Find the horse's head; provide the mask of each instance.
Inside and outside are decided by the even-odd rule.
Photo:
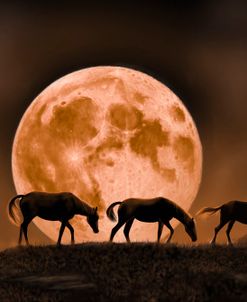
[[[90,213],[87,217],[87,221],[91,228],[93,229],[94,233],[98,233],[99,231],[98,226],[98,222],[99,216],[97,212],[97,207],[92,209],[92,213]]]
[[[188,221],[185,226],[185,229],[188,234],[193,242],[197,240],[197,237],[196,226],[193,218],[192,218],[189,220]]]

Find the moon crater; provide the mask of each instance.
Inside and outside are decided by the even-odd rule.
[[[109,110],[109,119],[111,124],[122,130],[127,130],[131,131],[137,128],[140,128],[142,123],[143,117],[143,113],[135,107],[133,106],[120,103],[116,103],[118,104],[114,104],[110,105]]]

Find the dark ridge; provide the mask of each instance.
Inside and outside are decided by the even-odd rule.
[[[58,247],[52,246],[20,247],[6,250],[0,253],[0,293],[1,301],[85,301],[246,301],[247,293],[247,249],[240,246],[233,247],[223,246],[184,246],[142,243],[123,244],[109,243],[88,243],[79,245]]]

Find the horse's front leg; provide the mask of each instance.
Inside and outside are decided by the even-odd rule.
[[[169,221],[163,223],[167,226],[166,227],[170,230],[170,235],[167,240],[166,243],[169,243],[171,240],[174,233],[174,230],[169,222]]]
[[[67,222],[62,222],[59,233],[58,242],[57,240],[57,245],[60,246],[63,233]]]
[[[74,244],[75,243],[74,234],[74,229],[70,223],[68,221],[66,225],[67,227],[70,231],[71,235],[71,244]]]

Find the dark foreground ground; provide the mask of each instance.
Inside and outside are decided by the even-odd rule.
[[[33,301],[148,301],[152,302],[159,301],[247,301],[247,248],[242,246],[237,247],[213,246],[186,247],[173,245],[141,244],[136,243],[130,244],[91,244],[63,246],[59,249],[55,246],[39,247],[23,247],[7,250],[0,253],[0,301],[6,302]]]

